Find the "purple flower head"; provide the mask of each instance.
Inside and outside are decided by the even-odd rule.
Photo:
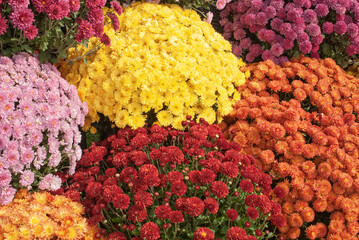
[[[327,4],[329,8],[333,8],[337,3],[337,0],[326,0],[326,4]]]
[[[278,58],[278,64],[281,65],[284,63],[289,61],[289,60],[286,56],[282,56]]]
[[[339,34],[342,35],[344,35],[346,33],[347,29],[347,24],[343,21],[337,21],[335,25],[334,26],[334,31]]]
[[[296,9],[292,9],[288,12],[287,13],[287,20],[293,22],[298,18],[301,17],[302,13],[297,9],[299,8],[294,8]]]
[[[276,43],[272,45],[270,49],[271,53],[275,56],[278,57],[282,55],[284,51],[284,50],[281,44],[277,43]]]
[[[317,24],[313,23],[310,23],[308,26],[307,24],[306,31],[310,36],[316,36],[320,34],[321,34],[321,32],[320,28]]]
[[[317,52],[313,52],[312,50],[311,55],[311,57],[314,58],[319,59],[320,57],[319,53]]]
[[[262,52],[262,48],[261,45],[257,44],[253,44],[250,49],[250,50],[249,54],[253,55],[255,57],[260,56]]]
[[[295,30],[291,29],[292,30],[289,30],[285,36],[286,38],[292,40],[296,39],[297,35],[297,32]]]
[[[347,28],[348,36],[350,37],[354,37],[358,35],[358,30],[359,30],[357,25],[353,23],[349,23]]]
[[[105,33],[103,33],[100,38],[101,42],[106,46],[110,46],[111,42],[111,40],[107,34]]]
[[[273,0],[271,1],[270,2],[270,6],[274,7],[276,10],[282,9],[284,6],[284,1],[282,0]]]
[[[256,15],[252,13],[250,13],[242,15],[244,16],[244,22],[241,22],[244,24],[248,26],[254,25],[255,24],[256,16]]]
[[[240,28],[236,30],[235,30],[233,34],[234,39],[239,40],[243,39],[246,35],[246,34],[245,30],[244,30]]]
[[[277,59],[275,57],[270,50],[264,50],[262,54],[262,58],[264,61],[269,60],[275,61],[273,60]]]
[[[305,5],[306,1],[307,0],[293,0],[294,4],[295,4],[300,7],[303,7]]]
[[[249,49],[251,46],[252,42],[250,38],[246,38],[242,39],[239,45],[242,49]]]
[[[268,6],[265,8],[265,12],[268,18],[271,19],[275,17],[276,13],[276,9],[272,6]]]
[[[346,24],[354,23],[353,22],[353,18],[349,15],[345,15],[345,16],[344,20]]]
[[[265,26],[268,22],[269,20],[266,14],[267,13],[261,12],[259,12],[256,16],[256,24],[261,26]]]
[[[239,13],[243,13],[249,8],[243,3],[245,2],[239,1],[236,7],[236,11]]]
[[[70,10],[68,4],[67,6],[62,4],[52,3],[49,8],[45,10],[48,14],[49,18],[57,20],[60,20],[67,16]]]
[[[298,8],[297,7],[294,3],[290,2],[286,4],[284,8],[285,11],[288,12],[291,10],[296,9],[294,8]]]
[[[264,40],[270,43],[272,43],[276,38],[276,33],[272,30],[265,30],[264,35]]]
[[[294,45],[294,41],[293,40],[285,39],[283,41],[283,48],[284,50],[288,50],[292,49]]]
[[[280,34],[285,35],[289,32],[292,28],[290,23],[285,23],[281,24],[281,25],[279,29]]]
[[[25,8],[21,8],[19,9],[15,9],[9,16],[10,19],[13,25],[17,28],[21,30],[24,30],[31,26],[34,21],[34,15],[31,9]]]
[[[323,33],[326,34],[330,34],[334,31],[334,27],[332,23],[330,22],[325,22],[322,26]]]
[[[246,61],[250,63],[254,61],[255,60],[255,56],[252,54],[248,53],[246,56]]]
[[[329,12],[328,6],[324,4],[318,4],[317,6],[316,4],[315,11],[318,17],[323,17],[327,16],[327,15]]]
[[[311,9],[308,9],[304,11],[303,16],[304,21],[308,23],[317,23],[318,21],[317,15],[315,11]]]
[[[313,44],[312,47],[311,53],[312,52],[317,52],[319,49],[319,45],[317,45]]]
[[[337,4],[346,8],[349,8],[350,6],[350,2],[352,1],[348,0],[338,0],[337,3]]]
[[[310,41],[305,41],[300,43],[299,42],[299,47],[300,51],[301,51],[305,54],[310,53],[311,49],[312,49],[312,45]]]
[[[118,15],[121,15],[123,10],[120,4],[121,3],[119,3],[116,1],[111,1],[110,3],[113,8],[114,8]]]
[[[283,20],[279,18],[274,18],[271,22],[270,24],[272,29],[276,31],[279,31],[280,27],[283,23]]]
[[[352,45],[348,46],[347,50],[346,50],[349,56],[351,56],[357,53],[357,47],[356,49],[355,45]]]
[[[35,176],[35,175],[32,171],[28,170],[25,170],[22,174],[19,182],[22,186],[26,187],[31,185],[33,183]]]
[[[311,37],[311,41],[313,45],[319,45],[323,42],[323,38],[321,34],[318,34],[318,35]]]
[[[8,187],[12,179],[12,176],[10,171],[5,169],[0,169],[0,189],[6,187]]]

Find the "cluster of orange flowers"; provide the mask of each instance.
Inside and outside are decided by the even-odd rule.
[[[21,190],[17,192],[14,200],[8,205],[0,207],[0,240],[7,239],[7,240],[30,239],[47,239],[86,240],[101,239],[96,237],[98,234],[98,228],[94,226],[90,226],[86,218],[82,216],[84,209],[82,205],[63,196],[54,196],[46,192],[39,192],[31,194],[25,190]]]
[[[359,187],[359,116],[359,83],[357,79],[348,75],[331,59],[313,59],[303,56],[279,66],[270,61],[255,63],[242,68],[242,72],[248,70],[252,73],[245,85],[241,86],[242,100],[238,101],[232,113],[220,124],[225,136],[242,145],[242,151],[256,157],[258,165],[264,170],[270,172],[279,182],[274,192],[277,196],[287,218],[288,225],[280,229],[281,235],[288,239],[295,239],[305,234],[308,239],[325,238],[329,240],[338,239],[351,239],[359,233],[358,217],[359,210]],[[321,222],[320,216],[330,216],[330,220]]]

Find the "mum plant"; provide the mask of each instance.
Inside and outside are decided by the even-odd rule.
[[[181,131],[156,125],[148,128],[122,129],[102,142],[95,143],[85,151],[72,178],[61,175],[65,186],[56,192],[83,204],[92,224],[98,224],[109,235],[107,239],[202,239],[213,240],[218,238],[230,240],[241,239],[263,239],[274,235],[267,229],[269,219],[274,226],[283,227],[286,223],[279,204],[273,201],[270,196],[272,179],[269,175],[262,172],[255,165],[252,156],[239,154],[239,144],[226,141],[218,126],[209,124],[202,119],[198,125],[192,120],[184,121],[185,131]]]
[[[81,138],[79,127],[83,125],[87,109],[87,104],[80,101],[76,87],[62,78],[56,68],[50,64],[40,64],[37,58],[25,53],[15,54],[11,59],[7,57],[0,57],[0,162],[0,205],[5,205],[11,202],[17,189],[24,188],[35,190],[55,190],[61,187],[61,179],[53,174],[58,171],[66,171],[69,175],[74,173],[77,161],[81,158],[82,151],[79,145]]]
[[[71,240],[78,239],[89,240],[100,239],[97,226],[89,225],[87,219],[83,216],[84,212],[84,207],[80,204],[71,200],[63,196],[54,196],[46,192],[29,193],[26,189],[18,191],[13,202],[8,205],[0,207],[0,239],[54,239]]]
[[[86,45],[87,40],[94,36],[100,40],[98,45],[88,51],[85,55],[89,54],[105,45],[111,44],[108,37],[103,31],[104,14],[102,10],[108,0],[88,0],[86,1],[74,0],[5,0],[0,2],[0,47],[2,55],[10,57],[13,53],[25,51],[31,54],[38,53],[41,62],[55,62],[67,58],[68,50],[80,43]],[[110,5],[121,15],[122,9],[117,0],[107,4]],[[113,17],[114,27],[116,27],[117,17],[112,13],[105,13]]]
[[[98,112],[107,117],[120,128],[127,126],[134,128],[143,127],[146,122],[152,123],[157,122],[161,125],[171,125],[177,128],[182,128],[181,122],[187,114],[194,116],[198,119],[202,117],[212,123],[231,111],[232,105],[239,95],[235,88],[245,82],[245,74],[239,71],[239,67],[245,65],[231,53],[231,45],[207,23],[201,20],[198,14],[191,10],[185,10],[176,5],[162,5],[150,3],[135,3],[130,7],[126,8],[123,14],[119,17],[120,29],[117,33],[111,27],[105,27],[105,31],[109,36],[112,42],[111,46],[102,48],[94,54],[88,57],[88,64],[79,61],[72,64],[65,64],[60,68],[65,79],[77,86],[80,98],[89,104],[89,115],[85,126],[85,130],[89,128],[90,124],[99,120]],[[70,59],[83,54],[87,49],[83,46],[70,50]],[[98,40],[94,38],[90,40],[89,47],[99,44]]]
[[[350,62],[356,59],[359,48],[359,31],[357,23],[359,20],[359,4],[357,1],[341,0],[336,1],[328,0],[319,1],[315,0],[294,0],[290,1],[276,0],[263,1],[261,0],[249,1],[234,1],[227,5],[225,9],[221,12],[221,25],[224,26],[224,37],[229,40],[233,41],[233,52],[239,57],[243,57],[249,62],[264,60],[270,59],[279,64],[302,53],[317,58],[332,58],[342,67],[347,67]]]
[[[359,208],[358,148],[359,124],[358,114],[359,110],[359,84],[357,79],[349,75],[331,59],[313,59],[302,56],[279,66],[269,60],[249,65],[240,70],[245,71],[250,70],[252,76],[241,89],[242,99],[236,103],[235,108],[221,126],[226,137],[241,145],[243,153],[252,155],[256,158],[258,167],[269,173],[276,179],[277,186],[274,191],[286,217],[288,225],[279,229],[283,236],[290,239],[306,238],[311,239],[321,238],[332,239],[351,239],[358,235],[359,227],[358,220]]]

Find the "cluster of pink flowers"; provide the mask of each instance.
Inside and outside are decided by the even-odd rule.
[[[350,56],[359,52],[359,30],[357,22],[359,21],[359,4],[357,1],[343,0],[295,0],[291,1],[275,0],[264,1],[260,0],[243,0],[230,3],[226,7],[221,13],[221,25],[224,26],[224,37],[233,41],[233,51],[236,56],[245,58],[247,62],[252,62],[256,60],[272,60],[278,64],[288,60],[287,57],[294,53],[292,50],[299,51],[305,54],[309,54],[313,57],[318,58],[320,45],[325,42],[329,34],[335,34],[341,36],[345,35],[350,44],[347,49],[347,54]]]
[[[3,5],[7,4],[11,8],[11,12],[8,16],[8,19],[3,16],[0,16],[0,35],[4,34],[7,30],[8,26],[8,20],[9,20],[15,28],[23,32],[24,36],[30,40],[37,36],[39,30],[36,24],[36,17],[42,17],[44,16],[39,14],[46,14],[50,20],[61,20],[65,18],[70,18],[71,14],[77,13],[81,6],[81,0],[32,0],[30,4],[30,0],[4,0],[2,4]],[[102,9],[105,5],[107,1],[105,0],[87,0],[85,6],[88,12],[86,19],[77,18],[76,21],[78,24],[78,32],[76,36],[76,41],[80,42],[84,39],[88,39],[94,36],[99,37],[104,43],[108,43],[108,37],[103,31],[104,14]],[[111,5],[119,15],[122,13],[122,9],[120,5],[117,1],[111,1]],[[116,16],[113,14],[114,20]],[[35,12],[32,11],[34,8]]]
[[[68,183],[56,192],[83,204],[92,224],[100,224],[102,234],[110,233],[108,239],[160,239],[189,239],[193,236],[195,240],[214,240],[214,234],[200,219],[207,219],[216,235],[228,239],[243,239],[254,240],[258,236],[264,235],[265,220],[270,220],[275,227],[284,227],[286,223],[279,204],[270,199],[272,178],[257,168],[252,156],[239,154],[239,144],[227,141],[217,125],[210,125],[202,119],[198,125],[193,121],[184,121],[187,131],[181,131],[154,125],[150,128],[120,129],[118,133],[101,142],[94,144],[85,150],[77,166],[76,173],[70,178],[61,173],[57,174]],[[189,222],[191,225],[186,232],[177,231],[178,227],[184,229]],[[213,219],[224,218],[221,224]]]
[[[78,127],[84,124],[84,118],[88,111],[87,104],[80,101],[76,87],[70,84],[62,78],[56,68],[50,64],[39,64],[38,59],[25,53],[14,55],[12,59],[5,57],[0,57],[0,205],[5,205],[12,201],[17,188],[26,188],[37,187],[42,190],[55,190],[61,187],[61,179],[53,174],[56,170],[67,169],[69,174],[73,174],[75,170],[77,161],[81,158],[82,152],[79,146],[81,139],[81,134]]]

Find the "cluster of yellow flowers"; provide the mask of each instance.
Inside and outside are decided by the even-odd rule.
[[[355,76],[353,77],[359,78],[359,63],[357,62],[348,67],[347,71],[346,72],[350,75]]]
[[[13,201],[8,205],[0,207],[0,240],[37,239],[58,239],[75,240],[80,239],[85,240],[100,239],[95,237],[96,233],[98,232],[98,228],[94,226],[89,226],[87,219],[81,216],[84,212],[83,206],[79,203],[73,201],[63,196],[54,196],[46,192],[39,192],[32,194],[23,189],[18,191]]]
[[[176,128],[182,128],[181,123],[187,114],[206,119],[210,124],[220,119],[231,111],[233,103],[241,97],[235,88],[245,82],[245,74],[238,69],[245,64],[231,53],[231,45],[207,23],[201,20],[199,16],[195,11],[183,9],[176,5],[167,5],[148,3],[135,3],[130,7],[126,8],[119,18],[120,30],[116,32],[106,24],[105,29],[111,40],[111,46],[102,48],[94,54],[87,58],[88,65],[82,61],[76,61],[72,64],[65,64],[60,67],[63,77],[73,84],[77,86],[80,98],[89,105],[89,114],[84,128],[89,129],[91,123],[99,120],[98,112],[104,114],[120,128],[127,126],[135,128],[144,126],[149,112],[156,113],[157,123],[163,126],[171,125]],[[86,51],[85,47],[80,46],[70,50],[70,59],[77,57]],[[98,40],[94,38],[90,39],[89,48],[97,44]]]

